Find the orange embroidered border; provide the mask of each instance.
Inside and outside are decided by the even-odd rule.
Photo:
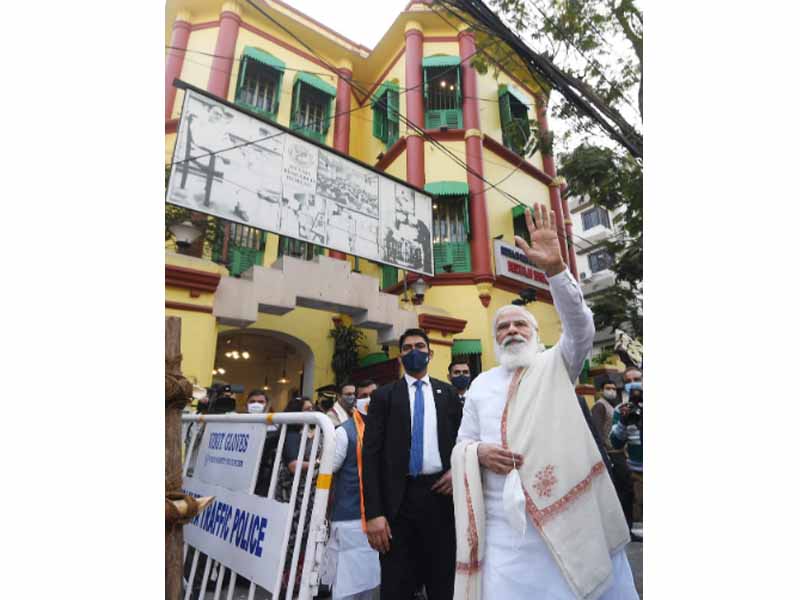
[[[605,465],[602,460],[592,466],[587,476],[577,484],[558,500],[544,509],[538,509],[530,497],[524,485],[522,486],[526,501],[526,510],[537,527],[541,529],[544,523],[564,510],[574,501],[589,489],[592,480],[606,469]],[[509,450],[507,442],[507,417],[509,405],[517,390],[525,368],[518,368],[515,372],[509,386],[508,394],[501,421],[501,430],[502,446]]]

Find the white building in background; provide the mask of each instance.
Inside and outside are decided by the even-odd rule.
[[[570,198],[569,203],[579,279],[584,296],[591,307],[592,296],[616,283],[616,276],[610,268],[615,258],[605,249],[604,244],[609,239],[618,237],[621,232],[621,221],[624,217],[624,207],[610,212],[604,208],[597,206],[587,198]],[[592,356],[599,353],[603,347],[613,345],[613,331],[607,328],[596,332]]]

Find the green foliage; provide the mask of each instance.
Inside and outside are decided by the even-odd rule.
[[[639,133],[643,119],[643,15],[634,0],[495,0],[489,0],[489,5],[534,51],[550,60],[570,81],[572,86],[605,117],[619,124],[622,129]],[[574,136],[583,137],[601,131],[594,121],[578,113],[576,107],[559,98],[554,105],[554,116],[569,121],[569,130],[560,141],[566,143],[568,138]]]
[[[614,352],[612,347],[605,347],[599,354],[592,358],[591,363],[593,367],[601,367],[613,357],[615,356],[615,352]]]
[[[339,385],[349,379],[352,371],[358,367],[358,351],[364,346],[363,342],[365,338],[364,333],[360,330],[352,326],[340,325],[329,331],[329,337],[334,339],[334,350],[331,365],[335,375],[336,385]]]
[[[643,170],[640,163],[629,156],[613,149],[597,146],[582,144],[562,158],[559,171],[569,182],[568,197],[586,198],[610,211],[623,207],[625,211],[621,234],[604,245],[615,258],[612,269],[616,274],[617,285],[603,290],[591,298],[596,328],[601,329],[607,327],[623,329],[634,337],[641,339],[642,333],[641,294],[643,277]]]

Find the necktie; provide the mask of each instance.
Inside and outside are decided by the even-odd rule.
[[[423,383],[420,379],[412,384],[416,387],[414,405],[414,413],[412,425],[410,457],[409,460],[409,475],[416,476],[422,472],[423,456],[424,414],[424,399],[422,387]]]

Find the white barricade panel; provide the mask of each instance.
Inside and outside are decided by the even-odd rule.
[[[266,431],[265,425],[257,423],[229,423],[211,422],[206,424],[200,445],[197,459],[192,477],[206,483],[223,487],[233,491],[249,492],[259,465]]]
[[[184,481],[184,493],[197,497],[214,495],[215,499],[209,507],[184,527],[185,542],[273,593],[277,570],[281,559],[282,542],[287,521],[290,517],[287,504],[205,483],[187,477]]]
[[[184,528],[185,589],[184,600],[197,600],[214,587],[214,600],[221,599],[223,583],[227,586],[227,600],[247,590],[247,598],[281,597],[311,600],[318,590],[322,552],[327,536],[326,512],[334,450],[333,425],[326,416],[316,413],[284,413],[272,415],[235,415],[183,416],[191,425],[185,435],[183,492],[196,497],[214,496],[212,504]],[[298,460],[296,470],[292,474],[287,465]]]

